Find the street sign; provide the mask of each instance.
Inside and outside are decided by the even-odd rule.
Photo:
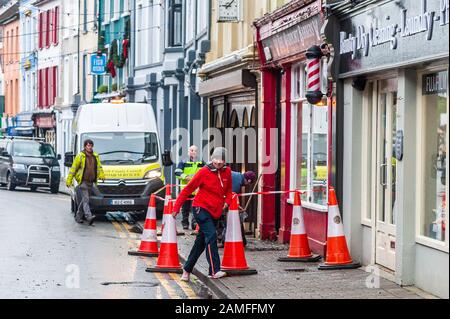
[[[107,56],[106,54],[98,55],[96,52],[95,54],[91,54],[91,74],[94,75],[102,75],[106,74],[106,70]]]

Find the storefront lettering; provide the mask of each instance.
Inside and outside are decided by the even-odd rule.
[[[447,91],[448,80],[447,73],[445,70],[445,72],[441,72],[432,74],[428,74],[423,76],[423,95],[431,95],[441,93],[446,93]]]
[[[449,0],[440,0],[440,26],[443,26],[449,24]]]
[[[384,44],[389,43],[391,50],[396,50],[398,46],[399,37],[405,38],[426,32],[428,41],[432,40],[434,29],[434,22],[439,20],[441,26],[449,24],[449,0],[440,0],[440,15],[436,17],[436,11],[427,11],[427,0],[421,0],[421,13],[412,17],[408,17],[408,9],[402,9],[400,13],[400,24],[393,23],[386,26],[376,27],[381,24],[381,20],[376,19],[371,24],[366,33],[363,25],[356,26],[356,35],[345,32],[340,32],[340,55],[352,53],[352,59],[356,59],[358,51],[364,50],[363,55],[367,57],[369,55],[370,47],[376,47]],[[385,20],[391,20],[391,16],[387,16]]]
[[[422,10],[421,14],[407,19],[407,9],[402,10],[402,31],[401,36],[404,37],[412,36],[413,35],[424,32],[427,32],[427,40],[431,40],[432,38],[435,12],[427,12],[426,8],[426,4],[427,0],[422,0],[422,7],[421,5]]]
[[[386,43],[390,43],[390,48],[393,50],[397,48],[398,41],[396,36],[398,31],[398,26],[397,24],[393,24],[386,27],[381,28],[377,28],[371,27],[370,30],[370,42],[372,47],[373,47]]]

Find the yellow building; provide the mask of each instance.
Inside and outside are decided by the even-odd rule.
[[[258,107],[261,89],[260,82],[259,62],[253,22],[257,19],[289,2],[288,0],[239,0],[232,2],[228,0],[212,0],[211,13],[211,28],[210,33],[211,49],[206,58],[206,63],[198,73],[201,80],[199,87],[199,93],[207,104],[209,116],[208,125],[212,132],[221,133],[221,137],[214,136],[214,141],[219,143],[228,148],[230,154],[234,155],[231,161],[231,170],[242,172],[250,170],[260,172],[258,140]],[[251,201],[247,210],[249,216],[246,220],[246,228],[258,235],[258,199],[256,195]],[[228,144],[232,133],[237,134],[234,145]],[[252,191],[254,187],[249,187],[246,191]],[[231,133],[229,128],[238,129]],[[246,198],[241,205],[245,207]]]

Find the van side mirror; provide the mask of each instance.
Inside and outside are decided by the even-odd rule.
[[[60,153],[59,155],[58,153],[57,158],[58,161],[62,159],[62,157]]]
[[[171,159],[171,155],[169,150],[165,150],[163,154],[162,155],[162,160],[163,166],[168,167],[173,165],[174,164],[172,160]]]
[[[70,168],[72,166],[74,159],[74,154],[71,152],[67,152],[66,154],[65,152],[64,159],[64,166]],[[60,158],[60,155],[59,156]]]

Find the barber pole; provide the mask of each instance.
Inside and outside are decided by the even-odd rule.
[[[322,51],[319,46],[312,46],[307,50],[306,55],[308,60],[307,69],[307,92],[306,97],[309,103],[314,104],[318,104],[322,100],[323,94],[321,91],[321,60],[323,56]]]

